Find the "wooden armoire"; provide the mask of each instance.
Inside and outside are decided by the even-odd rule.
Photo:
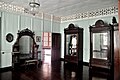
[[[71,74],[74,72],[76,76],[77,79],[81,79],[82,78],[83,64],[83,28],[77,27],[73,24],[71,24],[73,23],[69,24],[68,28],[65,28],[64,31],[64,41],[65,39],[64,44],[64,72],[65,74],[63,75],[66,75],[67,72],[65,71],[69,70]]]
[[[93,75],[94,76],[106,78],[108,80],[119,80],[120,78],[119,76],[120,74],[119,61],[118,56],[120,56],[119,53],[119,49],[118,44],[120,43],[119,41],[118,26],[117,22],[116,24],[111,24],[113,25],[105,23],[103,20],[97,20],[95,24],[96,25],[93,25],[89,27],[90,33],[90,53],[89,70],[89,76],[90,78],[88,79],[92,80]]]

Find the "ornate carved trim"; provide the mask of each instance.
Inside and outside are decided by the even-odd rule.
[[[0,10],[3,11],[14,13],[22,15],[28,15],[26,16],[30,15],[28,16],[33,16],[26,8],[14,5],[8,3],[2,2],[0,2]],[[44,13],[40,12],[38,13],[34,16],[34,17],[43,19],[43,15],[42,14]],[[49,19],[51,20],[51,14],[45,14],[44,19],[50,20]],[[54,19],[60,22],[61,20],[61,18],[59,17],[60,19],[56,18]]]
[[[33,16],[32,14],[26,11],[26,8],[14,5],[8,3],[2,2],[0,2],[0,10],[3,11],[15,13],[20,14],[26,15]],[[35,17],[41,18],[42,17],[42,13],[39,12],[39,13],[34,16]]]
[[[55,17],[54,20],[55,22],[55,20],[60,22],[61,21],[65,21],[78,19],[82,19],[95,17],[100,16],[109,15],[118,13],[118,7],[116,6],[112,6],[114,7],[110,7],[98,10],[94,11],[87,12],[83,13],[79,13],[68,16],[62,17]],[[0,2],[0,9],[1,11],[5,11],[19,14],[28,15],[32,16],[33,15],[28,12],[25,11],[27,10],[23,7],[18,6],[3,2]],[[34,16],[34,17],[41,18],[43,17],[42,14],[42,12],[39,12],[39,13]],[[45,19],[48,19],[46,18],[51,19],[50,14],[47,14],[47,16],[44,16]]]
[[[13,48],[14,48],[17,46],[19,46],[19,39],[23,36],[29,36],[33,39],[33,43],[36,45],[37,45],[34,38],[35,35],[34,32],[27,28],[25,29],[24,29],[20,31],[18,31],[17,36],[16,42],[14,43]],[[13,53],[14,51],[18,51],[19,50],[15,50],[13,49]]]
[[[18,39],[21,38],[21,37],[26,35],[29,36],[34,39],[34,34],[35,36],[34,31],[33,33],[30,29],[26,28],[27,29],[24,29],[20,31],[18,31],[17,35],[18,33]]]
[[[24,8],[22,7],[17,6],[9,4],[10,3],[0,2],[0,10],[11,12],[17,12],[24,13]]]
[[[60,22],[61,21],[61,17],[53,16],[53,21],[56,22]]]
[[[46,13],[44,13],[44,20],[51,20],[52,17],[50,17],[52,16]]]
[[[118,13],[118,7],[117,6],[113,6],[113,7],[106,8],[94,11],[87,12],[83,13],[80,13],[68,16],[64,17],[61,17],[61,21],[65,21],[79,19],[90,18],[94,17],[101,16],[109,15]]]

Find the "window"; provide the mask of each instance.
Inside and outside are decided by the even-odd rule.
[[[49,32],[43,32],[43,48],[51,48],[51,33]]]

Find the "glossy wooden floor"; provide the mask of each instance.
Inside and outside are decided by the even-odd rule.
[[[37,68],[35,67],[29,67],[25,69],[11,70],[12,71],[1,72],[0,75],[0,80],[76,80],[74,77],[68,77],[65,79],[64,76],[64,69],[63,71],[64,67],[63,69],[64,66],[62,61],[57,61],[55,62],[54,62],[50,64],[49,63],[43,64]],[[83,80],[89,80],[89,75],[88,66],[84,66],[83,69]],[[93,78],[93,80],[105,80],[107,79]],[[80,78],[79,80],[81,80]]]

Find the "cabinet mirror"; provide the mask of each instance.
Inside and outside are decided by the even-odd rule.
[[[70,71],[70,75],[72,72],[75,72],[76,76],[75,74],[77,80],[83,79],[82,78],[83,64],[83,28],[78,27],[71,23],[72,24],[69,24],[68,28],[65,28],[64,31],[64,41],[65,39],[64,44],[64,75],[66,76],[69,74],[66,72]]]
[[[22,36],[19,40],[20,53],[23,54],[27,54],[32,53],[33,41],[33,39],[29,36]]]
[[[66,55],[76,56],[77,54],[76,55],[77,49],[77,34],[70,34],[66,35]]]
[[[113,71],[114,61],[113,63],[114,59],[114,35],[113,30],[114,32],[114,27],[110,24],[108,24],[101,20],[97,20],[99,21],[96,21],[95,25],[93,25],[89,27],[90,33],[90,59],[89,64],[90,62],[89,69],[89,76],[90,80],[92,80],[92,77],[97,75],[103,75],[105,79],[109,80],[114,77],[112,77],[114,72]],[[113,78],[112,80],[115,80]],[[102,25],[101,23],[102,21]]]
[[[109,32],[104,32],[102,33],[93,33],[93,58],[102,59],[103,59],[107,60],[108,56],[107,57],[108,53],[109,49],[108,51],[109,48],[108,48],[110,40],[109,37]]]

